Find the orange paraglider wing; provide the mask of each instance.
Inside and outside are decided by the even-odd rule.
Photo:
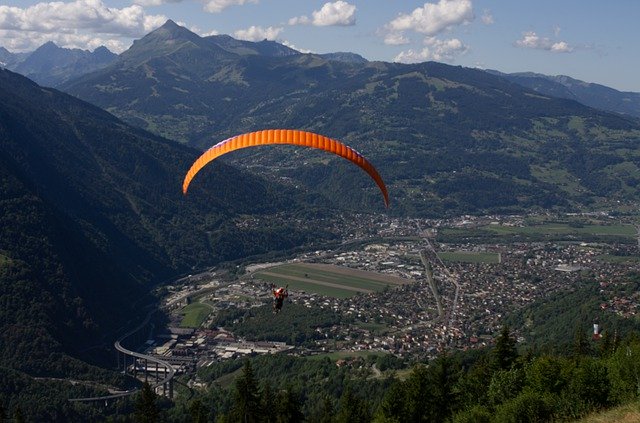
[[[218,157],[235,150],[261,145],[278,144],[286,144],[304,146],[318,149],[333,153],[350,161],[364,170],[376,183],[384,197],[385,207],[389,206],[388,193],[384,182],[372,164],[354,149],[336,140],[317,134],[305,131],[286,129],[270,129],[238,135],[227,139],[215,145],[201,155],[193,164],[186,175],[183,184],[183,193],[186,194],[191,181],[204,166]]]

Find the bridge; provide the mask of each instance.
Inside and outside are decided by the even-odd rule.
[[[173,395],[174,376],[176,372],[174,367],[168,362],[157,357],[136,352],[125,348],[122,344],[124,340],[141,331],[144,327],[148,325],[155,310],[148,313],[144,321],[138,326],[124,335],[115,342],[114,346],[117,351],[118,357],[118,368],[120,368],[120,355],[123,354],[122,363],[125,376],[129,370],[128,363],[130,359],[131,363],[131,371],[133,377],[138,378],[138,368],[144,375],[144,381],[149,383],[149,374],[151,370],[155,375],[155,380],[151,385],[152,389],[157,390],[157,388],[162,387],[162,394],[172,399]],[[103,396],[68,399],[72,402],[103,402],[108,403],[109,401],[121,398],[135,394],[140,389],[135,389]],[[149,367],[149,364],[155,365],[154,369]],[[160,372],[164,376],[160,380]]]

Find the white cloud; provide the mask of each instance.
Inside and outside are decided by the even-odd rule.
[[[0,6],[0,44],[14,48],[14,51],[22,51],[33,50],[46,41],[53,41],[63,47],[92,48],[98,41],[117,51],[121,51],[128,42],[124,40],[143,35],[163,24],[167,18],[162,15],[148,15],[140,5],[118,8],[107,7],[102,0],[76,0],[67,2],[58,1],[46,3],[42,2],[25,8],[18,7]]]
[[[301,48],[297,47],[293,44],[290,42],[286,40],[279,40],[280,43],[284,45],[301,53],[313,53],[313,51],[311,50]]]
[[[469,47],[458,39],[454,38],[453,39],[441,40],[434,37],[427,37],[424,41],[425,46],[422,50],[418,51],[411,49],[401,52],[394,58],[394,62],[407,63],[416,63],[431,60],[446,62],[450,62],[454,61],[456,57],[467,52]]]
[[[489,10],[485,9],[481,17],[482,22],[486,25],[491,25],[494,23],[494,19],[493,16]]]
[[[219,13],[228,7],[237,5],[239,6],[250,3],[256,4],[259,0],[201,0],[204,4],[204,10],[211,13]]]
[[[305,16],[295,17],[288,20],[289,25],[302,25],[311,24],[315,26],[350,26],[355,25],[356,21],[355,13],[356,11],[356,6],[341,0],[325,3],[320,10],[313,11],[311,18]]]
[[[410,42],[408,38],[404,36],[401,32],[390,32],[384,35],[384,44],[389,45],[402,45],[407,44]]]
[[[270,40],[275,40],[280,32],[284,29],[281,27],[273,27],[263,28],[259,26],[252,26],[247,29],[239,30],[235,31],[234,34],[235,38],[243,40],[252,41],[261,41],[265,39]]]
[[[98,47],[103,46],[107,47],[110,51],[119,53],[128,48],[129,43],[119,39],[108,38],[91,34],[69,34],[61,33],[57,34],[37,33],[31,33],[27,36],[22,31],[10,31],[0,30],[0,45],[13,52],[32,51],[38,47],[50,41],[61,47],[70,48],[76,48],[91,51]]]
[[[163,4],[174,3],[179,3],[183,1],[184,0],[133,0],[133,3],[136,4],[143,6],[158,6]]]
[[[545,50],[560,53],[565,53],[572,52],[573,48],[569,44],[564,41],[553,41],[546,37],[541,37],[536,34],[536,32],[530,31],[524,33],[522,38],[515,42],[516,47]]]
[[[471,22],[474,18],[474,15],[471,0],[439,0],[439,3],[425,3],[423,7],[417,8],[410,14],[402,14],[390,22],[385,26],[388,31],[397,32],[411,30],[431,36],[435,35],[451,27]]]

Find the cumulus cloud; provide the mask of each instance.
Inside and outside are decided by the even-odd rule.
[[[323,5],[321,9],[312,12],[312,17],[305,16],[295,17],[288,20],[289,25],[305,25],[310,24],[316,26],[350,26],[355,25],[356,20],[355,16],[356,6],[341,0],[333,2],[328,2]]]
[[[401,52],[394,58],[394,62],[405,63],[417,63],[432,60],[444,62],[450,62],[454,61],[456,57],[467,52],[469,47],[458,39],[454,38],[453,39],[441,40],[434,37],[427,37],[424,41],[425,46],[422,50],[418,51],[411,49]]]
[[[410,14],[401,14],[396,18],[387,24],[386,27],[390,32],[398,32],[411,30],[431,36],[435,35],[451,27],[471,22],[474,18],[474,15],[471,0],[439,0],[439,3],[425,3],[423,7],[417,8]]]
[[[184,0],[133,0],[133,3],[136,4],[143,6],[158,6],[163,4],[174,3],[179,3],[183,1]]]
[[[279,42],[284,45],[288,47],[301,53],[313,53],[313,51],[311,50],[300,48],[296,46],[290,42],[286,40],[280,40]]]
[[[389,45],[402,45],[407,44],[410,42],[408,38],[401,33],[397,32],[389,32],[384,35],[384,44]]]
[[[554,41],[546,37],[539,37],[536,32],[529,31],[524,33],[521,39],[515,41],[516,47],[535,49],[545,50],[558,53],[565,53],[572,52],[574,48],[564,41]]]
[[[167,18],[162,15],[148,15],[140,5],[118,8],[107,7],[101,0],[76,0],[67,2],[38,3],[25,8],[4,6],[0,6],[0,43],[17,51],[32,50],[47,41],[53,41],[63,47],[89,48],[99,42],[106,45],[115,51],[122,51],[128,43],[123,39],[141,36],[163,24]]]
[[[255,4],[258,3],[258,0],[202,0],[204,6],[204,10],[211,13],[219,13],[225,9],[231,6],[240,5],[251,3]]]
[[[489,10],[485,9],[481,17],[481,21],[486,25],[490,25],[494,23],[494,19],[493,16]]]
[[[261,41],[265,39],[270,40],[275,40],[279,33],[284,29],[281,27],[273,27],[263,28],[260,26],[252,26],[247,29],[238,30],[234,32],[235,38],[243,40],[252,41]]]

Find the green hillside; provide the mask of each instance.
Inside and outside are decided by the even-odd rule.
[[[299,196],[287,188],[221,164],[200,178],[189,198],[181,193],[182,177],[199,152],[126,125],[108,113],[52,89],[46,89],[12,72],[0,69],[0,187],[0,354],[3,368],[22,372],[29,377],[70,377],[97,379],[111,378],[110,373],[87,365],[82,361],[113,366],[112,343],[123,326],[147,313],[143,307],[154,300],[148,294],[153,284],[202,267],[255,254],[284,250],[334,236],[310,222],[286,225],[285,204],[302,211]],[[266,222],[249,228],[236,223],[253,218]],[[2,394],[3,401],[17,393],[9,390]],[[278,211],[281,219],[270,218]]]

